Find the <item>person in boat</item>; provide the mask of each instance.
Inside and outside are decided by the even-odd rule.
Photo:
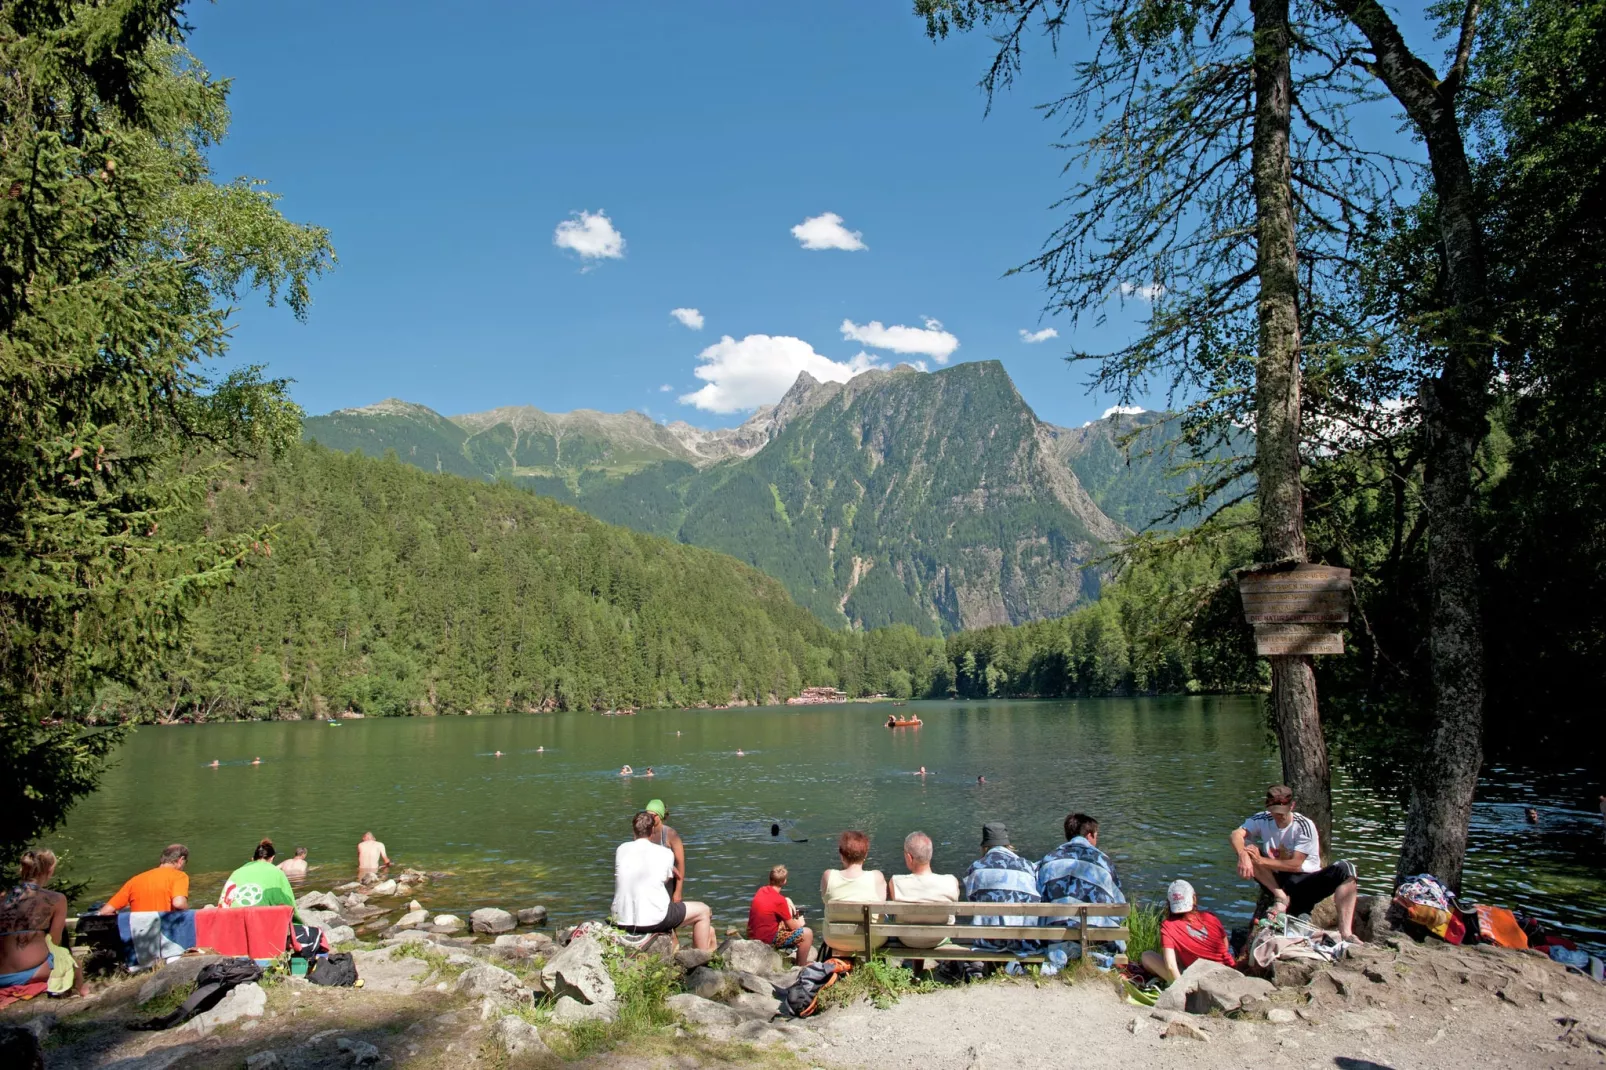
[[[675,882],[675,856],[670,849],[654,842],[654,834],[660,824],[659,816],[643,809],[632,820],[633,839],[617,847],[615,859],[615,891],[611,911],[613,923],[627,933],[633,935],[673,932],[687,925],[692,927],[693,947],[711,952],[716,947],[710,907],[700,902],[685,902],[671,896],[670,885]]]
[[[274,863],[276,851],[270,839],[263,838],[254,850],[252,860],[234,870],[226,880],[217,905],[226,908],[265,906],[295,906],[295,897],[288,878]]]
[[[779,952],[794,952],[796,965],[801,967],[808,963],[814,940],[814,933],[806,926],[803,914],[783,892],[790,873],[785,865],[776,865],[770,869],[768,883],[756,891],[750,903],[747,938],[767,943]]]
[[[72,956],[63,946],[67,901],[64,895],[45,887],[53,877],[56,866],[56,856],[48,849],[26,851],[19,861],[19,880],[0,900],[0,989],[50,981],[59,968],[71,971]],[[84,982],[79,976],[75,988],[78,995],[88,995]],[[68,972],[66,985],[73,986],[73,974]],[[65,995],[66,987],[60,987],[60,992]]]
[[[1295,811],[1293,791],[1285,785],[1274,785],[1266,790],[1266,808],[1248,818],[1228,836],[1238,859],[1237,870],[1239,877],[1256,881],[1272,894],[1273,912],[1308,913],[1319,903],[1332,895],[1337,909],[1340,939],[1354,941],[1352,925],[1358,890],[1357,870],[1352,862],[1341,860],[1322,866],[1319,837],[1313,821]]]
[[[1041,902],[1035,865],[1014,851],[1006,824],[1000,822],[989,822],[982,825],[981,857],[970,865],[962,881],[966,901],[978,903],[1017,904]],[[1036,917],[1023,915],[973,916],[971,924],[979,926],[1032,926],[1037,924]],[[980,938],[970,942],[978,948],[1027,954],[1036,952],[1036,944],[1024,941],[990,941]]]
[[[358,858],[358,876],[376,875],[381,867],[389,867],[391,863],[384,844],[376,839],[372,831],[366,831],[357,846]]]
[[[307,856],[308,852],[305,846],[296,846],[292,857],[278,864],[278,868],[292,881],[302,880],[306,876],[308,867]]]
[[[881,871],[864,869],[870,845],[869,837],[860,830],[848,830],[840,834],[838,841],[838,852],[842,867],[824,871],[821,880],[821,897],[827,908],[833,903],[866,903],[881,902],[887,900],[887,882]],[[848,937],[842,943],[832,943],[827,936],[826,943],[836,950],[846,952],[862,952],[865,948],[863,938]],[[872,943],[872,949],[886,943],[883,938]],[[880,915],[872,915],[877,921]]]
[[[1216,914],[1198,909],[1195,891],[1189,882],[1178,879],[1169,885],[1167,893],[1168,912],[1160,923],[1160,951],[1148,950],[1141,955],[1141,964],[1148,973],[1167,982],[1174,981],[1193,963],[1202,959],[1230,966],[1235,966],[1224,927]]]
[[[1125,904],[1126,900],[1114,864],[1098,846],[1099,822],[1093,817],[1080,813],[1071,813],[1062,824],[1067,840],[1037,863],[1037,886],[1043,902],[1057,903]],[[1081,952],[1081,943],[1057,942],[1048,944],[1043,950],[1047,959],[1042,972],[1056,973]],[[1088,918],[1088,928],[1120,926],[1120,918],[1097,916]],[[1058,927],[1077,924],[1075,917],[1044,917],[1039,919],[1040,925]],[[1117,950],[1125,952],[1125,941],[1113,941]]]
[[[674,883],[670,889],[672,901],[678,902],[682,900],[686,868],[684,843],[679,833],[665,823],[667,815],[667,807],[662,799],[655,798],[649,801],[645,809],[656,817],[657,825],[653,834],[654,842],[671,850],[674,857]]]
[[[100,915],[113,915],[121,910],[162,912],[188,909],[189,878],[185,870],[189,851],[184,844],[172,844],[163,849],[157,866],[129,878],[112,898],[98,909]]]
[[[919,830],[906,836],[903,846],[903,858],[908,872],[889,878],[887,899],[914,904],[946,904],[960,901],[962,890],[959,881],[954,875],[935,873],[932,868],[933,845],[929,835]],[[900,924],[933,925],[951,925],[955,923],[954,917],[941,910],[899,909],[895,920]],[[899,941],[905,946],[916,948],[933,948],[947,942],[946,938],[925,938],[903,937]]]

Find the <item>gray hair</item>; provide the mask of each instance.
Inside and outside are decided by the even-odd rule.
[[[916,831],[909,834],[904,840],[904,851],[914,863],[929,864],[933,854],[933,846],[930,837],[922,831]]]

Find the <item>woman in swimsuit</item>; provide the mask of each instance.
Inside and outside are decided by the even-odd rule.
[[[43,888],[54,875],[56,856],[49,849],[25,852],[20,861],[20,883],[8,891],[0,902],[0,988],[47,981],[54,966],[54,954],[46,944],[46,936],[59,947],[63,940],[67,903],[63,894]],[[86,994],[81,980],[78,986],[79,995]]]

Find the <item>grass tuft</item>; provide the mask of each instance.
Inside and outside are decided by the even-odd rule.
[[[1159,938],[1160,924],[1166,912],[1157,905],[1133,902],[1128,920],[1128,927],[1131,934],[1127,945],[1127,956],[1130,961],[1137,963],[1144,951],[1158,951],[1160,946]]]
[[[676,1019],[665,1003],[667,997],[679,991],[678,970],[655,955],[639,955],[612,945],[603,945],[603,956],[617,993],[617,1017],[611,1022],[596,1021],[576,1023],[568,1028],[567,1035],[553,1047],[565,1059],[574,1060],[612,1050],[625,1043],[657,1035],[667,1030]]]

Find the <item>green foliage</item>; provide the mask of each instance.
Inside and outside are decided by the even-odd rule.
[[[391,458],[375,460],[305,444],[214,483],[206,511],[184,521],[222,534],[272,528],[271,554],[256,556],[228,590],[198,612],[187,646],[162,662],[135,690],[103,693],[101,713],[106,718],[311,716],[349,709],[371,716],[437,712],[578,709],[776,701],[810,683],[835,684],[843,671],[864,672],[846,658],[847,636],[831,632],[789,600],[776,582],[726,557],[609,525],[513,486],[430,475]]]
[[[885,1009],[896,1004],[903,996],[935,991],[941,986],[931,977],[918,977],[905,965],[893,965],[883,952],[878,952],[869,959],[856,962],[853,969],[821,993],[820,1002],[822,1008],[847,1007],[868,999],[877,1009]]]
[[[1146,692],[1177,693],[1233,691],[1258,688],[1262,681],[1229,571],[1253,561],[1257,539],[1244,506],[1236,506],[1208,531],[1169,539],[1145,539],[1115,581],[1105,586],[1098,601],[1058,619],[961,633],[948,639],[946,653],[955,693],[970,698],[1094,696]]]
[[[1127,921],[1130,934],[1127,943],[1126,953],[1130,961],[1137,962],[1143,953],[1151,950],[1160,951],[1160,925],[1167,912],[1163,906],[1133,902]]]
[[[194,991],[196,986],[194,982],[174,986],[139,1007],[141,1014],[150,1018],[162,1017],[175,1011],[185,1002]]]
[[[0,219],[0,659],[0,871],[92,787],[115,740],[67,729],[106,680],[129,679],[177,643],[187,614],[260,543],[260,532],[174,532],[174,519],[199,499],[214,472],[181,461],[202,442],[219,455],[276,449],[294,432],[299,417],[281,382],[265,381],[251,368],[214,380],[205,365],[225,351],[231,300],[254,288],[304,314],[311,280],[333,261],[325,232],[284,221],[260,183],[244,180],[219,186],[211,181],[206,152],[227,129],[226,89],[181,48],[180,4],[172,0],[116,0],[112,2],[9,3],[0,10]]]

